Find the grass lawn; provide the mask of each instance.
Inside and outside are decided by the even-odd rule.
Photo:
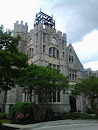
[[[2,121],[4,123],[11,123],[11,120],[9,119],[0,119],[0,121]]]

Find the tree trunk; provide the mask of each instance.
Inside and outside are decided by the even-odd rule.
[[[47,105],[45,104],[32,104],[32,106],[34,117],[36,122],[42,122],[40,121],[44,120],[47,108]]]
[[[4,94],[3,104],[2,108],[2,112],[5,112],[5,108],[7,100],[7,91],[5,91]]]

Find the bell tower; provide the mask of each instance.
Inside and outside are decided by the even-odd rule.
[[[41,24],[46,25],[50,27],[55,28],[55,20],[53,20],[53,15],[52,17],[40,11],[37,15],[36,13],[36,17],[34,23],[34,27],[40,23],[43,23]]]

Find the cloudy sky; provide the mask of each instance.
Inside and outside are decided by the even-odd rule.
[[[62,32],[67,34],[67,44],[72,43],[73,46],[81,62],[85,68],[90,68],[93,70],[98,70],[98,0],[0,0],[0,24],[3,24],[5,28],[8,28],[13,30],[14,23],[17,21],[19,21],[20,23],[21,20],[28,23],[29,29],[29,30],[33,28],[34,21],[36,13],[37,13],[41,10],[40,9],[45,13],[51,16],[53,15],[53,17],[56,23],[56,29],[62,31]]]

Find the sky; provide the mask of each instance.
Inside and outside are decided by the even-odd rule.
[[[57,31],[62,31],[62,32],[67,34],[67,46],[70,42],[71,43],[75,50],[76,54],[77,54],[80,61],[83,64],[84,68],[90,68],[94,71],[98,70],[98,8],[98,0],[0,0],[0,25],[3,24],[5,28],[13,30],[14,28],[14,23],[17,21],[21,22],[22,20],[25,24],[26,21],[28,23],[29,29],[29,30],[33,28],[34,28],[34,22],[36,14],[37,13],[41,10],[40,9],[45,13],[51,16],[53,15],[53,19],[55,20],[56,26]]]

